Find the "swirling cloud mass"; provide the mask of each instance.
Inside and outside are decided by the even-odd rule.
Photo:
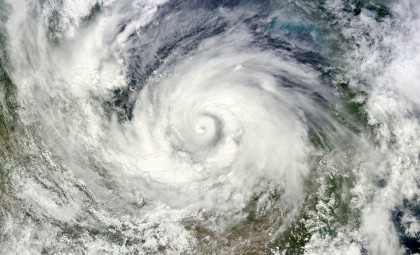
[[[420,11],[414,0],[386,1],[276,1],[78,0],[50,1],[0,0],[1,85],[0,172],[0,250],[2,254],[415,254],[420,252],[419,194],[420,124],[419,111],[420,53],[418,32]]]

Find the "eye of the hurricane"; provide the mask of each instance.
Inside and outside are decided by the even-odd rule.
[[[198,150],[207,148],[215,144],[219,141],[221,133],[221,123],[216,117],[209,114],[191,114],[187,120],[183,120],[179,125],[182,130],[178,130],[178,132],[183,137],[179,138],[184,141],[187,147]]]
[[[211,117],[207,116],[199,116],[195,124],[194,129],[197,135],[204,135],[206,139],[213,137],[213,133],[214,134],[216,129],[214,121]]]

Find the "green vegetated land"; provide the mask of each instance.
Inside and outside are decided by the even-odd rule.
[[[337,236],[338,231],[350,231],[359,227],[360,223],[360,211],[351,207],[352,196],[350,191],[355,181],[349,170],[328,171],[325,167],[325,156],[318,156],[314,161],[312,174],[308,179],[306,187],[307,195],[299,216],[296,220],[283,234],[276,242],[277,249],[287,255],[303,254],[310,239],[315,234],[324,239],[331,239]],[[363,134],[371,138],[373,143],[375,143],[373,138],[378,126],[368,123],[368,115],[365,109],[366,92],[352,88],[348,82],[339,81],[335,83],[336,88],[339,99],[338,103],[330,109],[330,118],[339,125],[328,123],[311,134],[309,138],[312,144],[319,149],[324,151],[327,156],[337,145],[334,141],[340,140],[343,151],[352,146],[352,135],[359,135]],[[356,16],[360,15],[362,11],[374,13],[376,22],[381,22],[386,18],[392,17],[391,11],[385,6],[369,1],[346,1],[343,11]],[[336,24],[334,14],[327,11],[324,7],[325,1],[317,1],[317,6],[322,22],[326,22],[333,31]],[[331,47],[336,47],[332,54],[343,52],[353,47],[351,42],[338,35],[333,37],[335,41],[329,42]],[[343,74],[338,68],[335,74]],[[357,150],[357,148],[350,149],[347,153]],[[339,26],[335,30],[339,32]],[[343,132],[342,128],[348,130]]]

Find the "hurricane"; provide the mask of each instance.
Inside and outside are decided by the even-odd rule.
[[[277,254],[408,255],[420,253],[420,4],[415,0],[188,0],[0,0],[0,254]]]

